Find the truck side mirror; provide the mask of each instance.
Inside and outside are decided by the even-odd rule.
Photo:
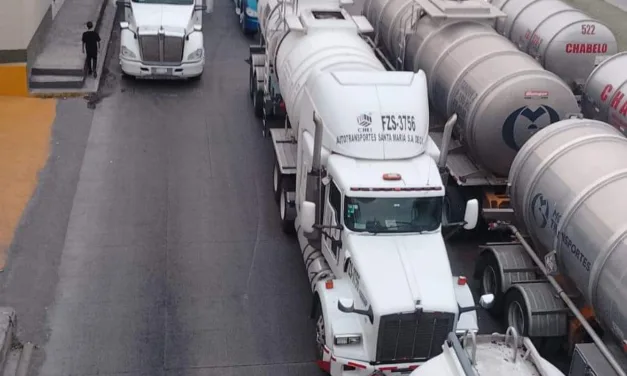
[[[354,300],[350,298],[339,298],[337,307],[339,311],[346,313],[353,313],[365,316],[369,318],[370,322],[373,323],[374,319],[373,311],[370,305],[367,310],[355,309],[354,306]]]
[[[467,202],[465,211],[463,228],[466,230],[471,230],[475,228],[478,222],[479,208],[478,199],[472,199]]]
[[[342,312],[346,313],[350,313],[354,311],[354,300],[349,298],[340,298],[338,302],[338,309]]]
[[[300,212],[300,223],[305,233],[309,233],[313,232],[313,227],[315,223],[316,204],[312,202],[308,201],[303,201]]]
[[[482,308],[487,309],[491,308],[493,306],[495,297],[494,294],[485,294],[480,297],[479,303]]]
[[[121,21],[123,22],[120,22],[120,28],[124,30],[124,29],[128,29],[129,27],[129,22],[125,21]]]

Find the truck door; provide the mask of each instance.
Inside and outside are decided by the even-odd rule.
[[[330,182],[327,187],[325,194],[325,200],[323,214],[323,225],[337,225],[342,222],[340,221],[342,198],[340,191],[334,182]],[[340,240],[340,231],[335,229],[325,229],[325,232],[331,237],[323,236],[322,243],[322,251],[330,266],[335,275],[341,275],[338,265],[339,261],[340,250],[337,242],[332,241],[335,240]]]

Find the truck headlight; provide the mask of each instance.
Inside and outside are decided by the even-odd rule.
[[[257,16],[257,12],[251,8],[246,8],[246,10],[245,11],[247,16],[250,17],[256,18]]]
[[[201,59],[203,55],[203,49],[201,48],[198,49],[188,55],[187,60],[189,60],[196,61]]]
[[[350,334],[346,335],[335,335],[334,337],[334,341],[335,345],[342,345],[357,344],[361,343],[362,338],[360,334]]]
[[[122,46],[120,52],[122,56],[127,58],[134,59],[136,58],[136,54],[125,46]]]

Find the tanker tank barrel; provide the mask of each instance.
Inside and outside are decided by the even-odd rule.
[[[472,162],[496,177],[506,177],[515,156],[520,148],[536,131],[562,119],[569,113],[580,113],[577,100],[570,87],[556,75],[542,68],[534,58],[519,50],[506,38],[496,32],[490,24],[506,14],[483,0],[465,0],[457,3],[441,0],[366,0],[362,13],[370,22],[375,30],[374,41],[390,61],[399,63],[400,68],[413,71],[422,70],[427,76],[429,99],[435,112],[441,117],[448,118],[454,114],[458,116],[455,132]]]
[[[627,265],[627,218],[623,215],[627,209],[627,201],[619,199],[627,189],[627,138],[610,124],[590,119],[575,118],[561,121],[536,133],[520,150],[513,163],[509,176],[509,194],[517,225],[527,233],[535,250],[525,241],[515,227],[509,227],[530,257],[541,270],[614,368],[621,376],[625,374],[573,302],[562,290],[539,258],[544,255],[552,270],[566,277],[580,294],[579,303],[589,306],[594,312],[594,316],[602,328],[621,345],[625,344],[627,329],[627,311],[624,306],[627,299],[627,280],[624,276]]]
[[[618,46],[616,38],[612,31],[604,24],[560,0],[491,0],[491,4],[506,14],[506,18],[495,20],[494,25],[497,32],[510,40],[522,51],[537,59],[544,68],[556,74],[580,93],[587,78],[595,68],[597,57],[610,56],[618,52]]]
[[[584,328],[609,363],[619,376],[627,376],[627,374],[622,368],[612,354],[603,341],[596,333],[574,303],[553,276],[552,277],[534,250],[517,228],[513,225],[508,223],[497,221],[490,225],[490,230],[509,230],[516,239],[523,247],[526,252],[538,267],[543,274],[554,288],[559,296],[565,303],[573,314]]]
[[[586,81],[583,91],[582,102],[582,111],[587,118],[594,119],[609,123],[618,129],[627,136],[627,96],[627,68],[627,52],[622,52],[605,59],[594,69]]]

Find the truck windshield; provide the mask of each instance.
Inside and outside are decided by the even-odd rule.
[[[157,4],[176,5],[192,5],[194,4],[194,0],[130,0],[134,3],[149,4]]]
[[[349,197],[345,196],[344,223],[349,230],[357,232],[390,233],[427,232],[437,230],[441,224],[442,216],[442,197],[402,198],[393,198],[389,197],[379,198]]]

